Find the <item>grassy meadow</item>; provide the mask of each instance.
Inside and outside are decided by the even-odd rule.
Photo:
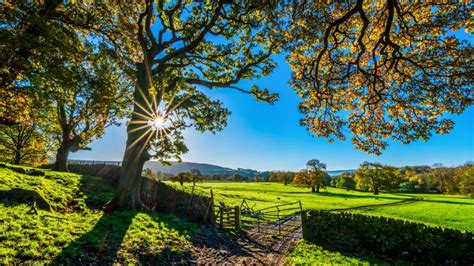
[[[0,167],[0,191],[7,191],[13,188],[20,188],[36,191],[51,204],[52,212],[38,210],[38,214],[34,214],[30,203],[21,203],[5,200],[0,203],[0,264],[37,263],[67,264],[72,263],[94,264],[99,261],[107,264],[118,263],[154,263],[166,261],[180,262],[180,260],[192,258],[194,249],[192,239],[198,229],[196,225],[170,214],[127,211],[116,211],[111,215],[104,214],[102,207],[113,198],[114,188],[104,184],[101,178],[70,173],[64,173],[45,170],[46,176],[30,176]],[[474,200],[461,196],[384,193],[378,196],[363,192],[349,191],[333,188],[322,189],[320,193],[311,193],[309,189],[274,183],[205,182],[196,184],[195,193],[210,195],[211,188],[216,202],[223,202],[227,205],[239,205],[245,199],[257,209],[288,202],[301,201],[304,209],[327,209],[343,208],[395,202],[415,196],[421,196],[425,199],[419,202],[401,205],[374,207],[356,211],[372,215],[380,215],[404,219],[463,230],[474,231]],[[326,250],[315,245],[302,241],[286,259],[292,264],[384,264],[369,257],[359,257]],[[192,184],[186,184],[183,188],[176,182],[166,182],[176,187],[191,192]]]
[[[320,209],[325,210],[346,208],[360,206],[391,203],[414,197],[423,197],[423,200],[413,203],[399,205],[370,207],[366,209],[352,211],[375,215],[403,219],[438,226],[474,232],[474,200],[461,195],[420,194],[400,193],[383,193],[376,195],[367,192],[351,191],[330,187],[325,189],[321,189],[321,193],[311,193],[309,188],[304,188],[276,183],[263,182],[257,183],[225,182],[205,182],[196,184],[195,192],[210,195],[210,190],[212,189],[216,202],[223,202],[227,205],[240,205],[243,199],[255,204],[255,209],[263,208],[277,204],[297,201],[301,201],[303,209]],[[192,184],[185,184],[184,189],[191,192]],[[180,184],[168,182],[178,188]]]
[[[129,211],[116,211],[111,215],[105,215],[101,207],[113,197],[114,189],[104,184],[100,178],[60,172],[47,171],[45,176],[30,176],[18,173],[8,169],[0,168],[0,190],[5,191],[17,187],[38,192],[52,204],[53,212],[38,210],[38,215],[32,212],[31,204],[4,201],[0,202],[0,264],[77,264],[93,264],[99,261],[108,264],[118,262],[123,264],[134,263],[152,263],[173,257],[183,257],[191,248],[190,238],[193,234],[196,226],[191,223],[172,215]]]

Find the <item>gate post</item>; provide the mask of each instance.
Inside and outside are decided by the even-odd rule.
[[[223,212],[223,208],[221,207],[219,207],[220,209],[219,213],[220,211],[220,227],[223,228],[224,227],[223,224],[223,214],[224,216]]]
[[[235,206],[235,228],[236,230],[240,230],[241,228],[241,211],[239,206]]]
[[[303,239],[306,239],[306,227],[305,229],[307,219],[307,215],[306,211],[301,211],[302,231]]]

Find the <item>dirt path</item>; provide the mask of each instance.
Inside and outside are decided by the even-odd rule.
[[[201,228],[194,240],[195,248],[196,246],[194,260],[189,263],[201,264],[224,265],[244,264],[247,265],[281,265],[285,264],[285,257],[295,245],[298,240],[302,238],[300,214],[290,216],[279,223],[255,226],[248,229],[246,234],[242,233],[237,235],[225,235],[216,229],[205,227]],[[279,226],[281,234],[277,234]]]

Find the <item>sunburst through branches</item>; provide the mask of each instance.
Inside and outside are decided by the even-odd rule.
[[[133,114],[139,117],[139,119],[133,120],[129,123],[141,125],[128,130],[129,133],[138,132],[142,132],[141,135],[127,148],[130,149],[145,138],[145,142],[140,153],[142,153],[149,143],[154,139],[162,139],[166,138],[174,126],[178,122],[173,117],[173,111],[181,105],[184,100],[181,101],[173,105],[174,99],[174,94],[168,102],[158,98],[157,94],[153,94],[149,97],[146,97],[142,90],[139,90],[145,103],[133,102],[138,108],[140,112],[135,111]],[[152,101],[148,100],[152,97]]]

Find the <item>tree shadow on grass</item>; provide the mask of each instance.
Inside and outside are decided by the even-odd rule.
[[[326,192],[321,192],[319,193],[315,193],[313,194],[322,196],[331,197],[343,198],[362,199],[366,199],[364,198],[373,199],[377,199],[383,200],[387,199],[394,200],[403,200],[409,198],[396,197],[392,197],[383,195],[372,195],[374,194],[369,195],[349,194],[342,193]]]
[[[423,199],[421,202],[439,203],[447,204],[462,205],[474,205],[474,200],[472,203],[466,202],[460,202],[444,200],[436,200],[428,199]]]
[[[130,258],[137,259],[140,264],[158,264],[178,263],[192,260],[192,254],[181,241],[176,239],[176,234],[181,236],[185,235],[191,237],[194,232],[193,227],[189,222],[170,214],[160,214],[148,213],[139,216],[140,212],[132,211],[118,210],[109,215],[104,213],[92,229],[67,246],[63,248],[62,252],[55,258],[52,264],[56,265],[61,264],[81,264],[110,265],[114,263],[126,263],[126,253],[131,253]],[[146,239],[141,239],[140,236],[131,236],[138,230],[145,230],[144,234],[149,234],[156,233],[155,239],[159,242],[152,244]],[[154,231],[148,230],[149,223],[156,223]],[[133,230],[127,237],[135,238],[127,240],[126,244],[123,244],[128,231]],[[165,244],[162,249],[159,244]]]
[[[128,229],[137,212],[129,211],[116,211],[110,215],[104,214],[101,217],[90,231],[84,234],[79,238],[67,246],[63,248],[62,252],[55,258],[52,264],[96,264],[100,261],[100,264],[113,264],[116,260],[118,251]]]

